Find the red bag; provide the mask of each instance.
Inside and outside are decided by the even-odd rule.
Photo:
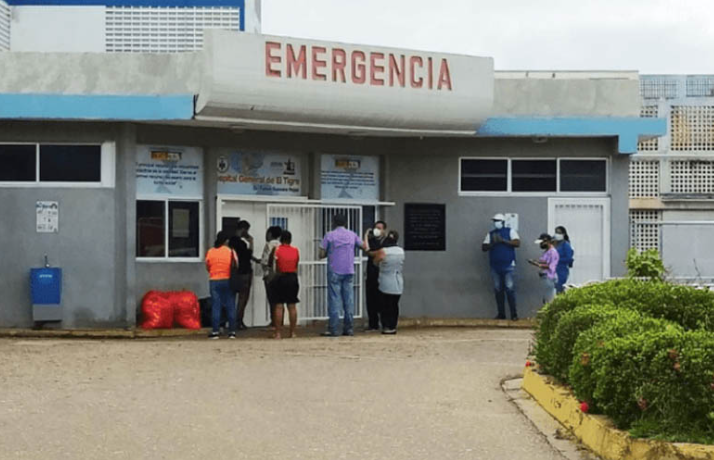
[[[174,321],[177,325],[187,329],[201,329],[200,314],[200,309],[198,297],[193,292],[187,291],[182,291],[180,292],[173,292],[169,294],[174,308]]]
[[[167,294],[159,291],[149,291],[143,298],[141,307],[142,317],[142,321],[141,328],[146,329],[169,329],[173,327],[174,317],[173,306]]]

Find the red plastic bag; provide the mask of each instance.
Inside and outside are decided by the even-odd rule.
[[[193,292],[187,291],[182,291],[180,292],[173,292],[169,294],[174,308],[174,321],[177,325],[187,329],[201,329],[200,314],[200,309],[198,297]]]
[[[168,329],[173,327],[174,317],[173,305],[167,293],[156,291],[149,291],[142,300],[141,308],[142,316],[142,322],[141,327],[144,329]]]

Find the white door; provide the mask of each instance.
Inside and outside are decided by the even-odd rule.
[[[562,226],[567,229],[574,251],[574,265],[570,272],[568,283],[578,285],[593,281],[606,280],[610,275],[610,198],[550,198],[548,205],[548,227],[552,233],[557,226]]]
[[[254,240],[254,256],[260,259],[265,241],[267,204],[263,202],[257,202],[230,200],[219,200],[220,212],[217,212],[218,220],[217,224],[219,229],[229,229],[241,220],[246,220],[251,224],[250,233]],[[262,279],[262,272],[259,264],[253,263],[253,278],[251,294],[246,309],[244,319],[245,324],[249,326],[266,326],[269,322],[269,311],[267,305],[267,299]]]

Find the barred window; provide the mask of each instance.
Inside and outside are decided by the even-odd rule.
[[[660,162],[656,160],[654,161],[633,161],[630,162],[629,175],[629,198],[651,198],[660,196],[660,188],[659,184],[660,178]]]
[[[644,99],[661,99],[659,98],[673,99],[678,97],[678,87],[677,80],[665,77],[640,77],[640,87],[641,97]]]
[[[661,229],[661,224],[659,223],[662,219],[661,215],[661,211],[655,210],[630,210],[630,246],[642,251],[650,249],[660,249]]]
[[[710,151],[714,150],[714,106],[680,106],[671,106],[671,150],[676,151]]]

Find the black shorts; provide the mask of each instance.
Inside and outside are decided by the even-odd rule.
[[[271,296],[275,303],[276,304],[294,304],[299,303],[298,295],[299,291],[299,285],[297,273],[282,273],[277,275],[270,285],[272,292]]]

